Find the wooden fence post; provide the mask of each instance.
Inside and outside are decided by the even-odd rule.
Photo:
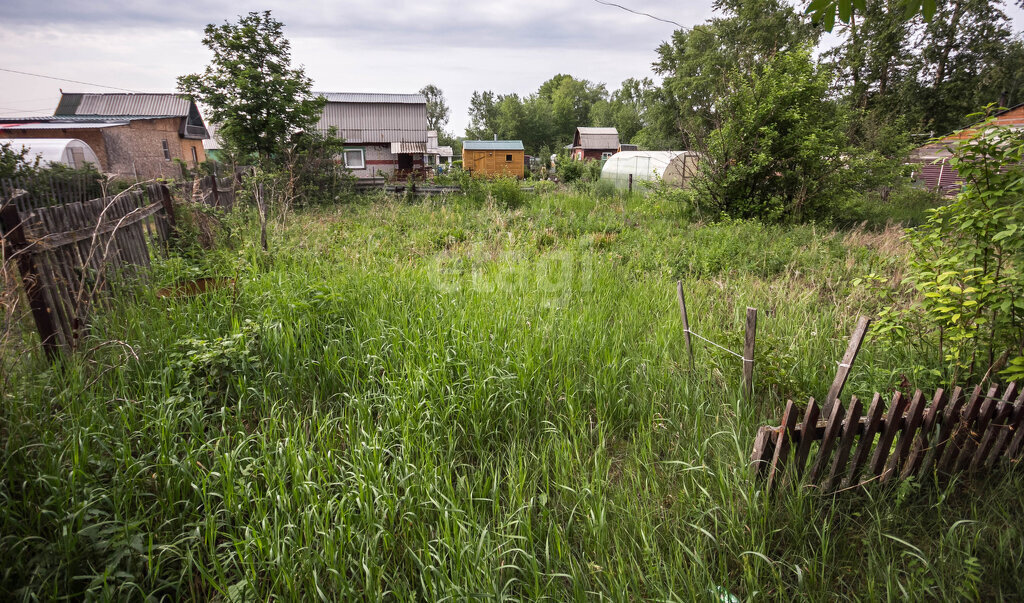
[[[832,405],[838,398],[841,393],[863,341],[871,321],[869,317],[860,317],[852,335],[847,349],[839,366],[832,384],[826,398],[824,405],[826,415],[830,414]]]
[[[218,183],[216,175],[211,177],[211,190],[213,202],[213,207],[220,207],[219,194],[218,187]]]
[[[176,226],[176,222],[174,213],[173,202],[169,187],[165,184],[160,183],[158,187],[161,202],[163,206],[169,225],[173,230]]]
[[[39,332],[45,353],[52,360],[58,355],[59,345],[57,330],[51,310],[45,299],[39,273],[27,242],[22,221],[13,199],[0,209],[0,223],[4,232],[5,254],[17,261],[18,266],[35,323]]]
[[[743,382],[744,394],[748,401],[752,399],[753,393],[754,359],[756,336],[757,310],[748,306],[746,313],[746,325],[744,350],[742,358],[743,366]]]
[[[691,336],[689,327],[688,316],[685,301],[684,293],[682,284],[681,281],[677,281],[677,291],[683,325],[684,327],[684,337],[688,354],[690,359],[691,369],[694,369],[694,359],[691,342]]]
[[[628,177],[628,192],[631,193],[633,192],[633,174],[629,174]]]

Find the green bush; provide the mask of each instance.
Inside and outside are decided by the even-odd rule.
[[[500,177],[489,181],[487,187],[490,198],[494,201],[496,205],[504,209],[514,209],[518,208],[524,204],[526,195],[521,189],[520,181],[513,177]]]

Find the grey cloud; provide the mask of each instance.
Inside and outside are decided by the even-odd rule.
[[[355,0],[351,2],[283,2],[268,7],[285,23],[288,37],[338,38],[355,43],[381,43],[392,47],[421,48],[427,47],[576,48],[613,50],[617,47],[653,49],[671,34],[674,27],[587,0],[526,0],[515,3],[495,2],[485,5],[460,2],[402,2],[383,4],[378,1]],[[116,0],[105,2],[86,2],[67,0],[49,3],[43,11],[37,2],[10,0],[5,6],[5,23],[78,29],[106,28],[169,28],[199,30],[208,22],[221,23],[249,10],[231,2],[181,2],[170,5],[165,2]],[[623,4],[685,23],[697,23],[711,14],[708,5],[665,0],[649,2],[622,0]]]

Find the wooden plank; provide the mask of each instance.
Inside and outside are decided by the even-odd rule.
[[[684,330],[684,337],[687,350],[690,360],[691,369],[694,369],[694,357],[691,340],[691,334],[689,325],[688,316],[683,288],[681,280],[677,281],[677,294]]]
[[[816,425],[820,414],[820,409],[814,399],[810,398],[808,402],[802,423],[804,436],[797,439],[797,447],[794,462],[794,474],[797,479],[803,474],[804,470],[811,446],[815,438],[806,436],[812,431],[811,427]]]
[[[831,405],[838,399],[847,380],[871,321],[869,317],[860,317],[851,336],[847,349],[837,369],[834,380],[826,397],[824,407],[827,415],[830,411]]]
[[[1021,450],[1024,449],[1024,412],[1016,413],[1017,418],[1011,425],[1012,437],[1010,437],[1010,442],[1007,446],[1006,451],[1003,457],[1011,461],[1016,461],[1019,457]]]
[[[28,244],[25,235],[24,225],[16,204],[8,203],[0,207],[0,221],[6,234],[3,238],[6,257],[15,261],[22,276],[22,281],[37,330],[40,336],[44,351],[52,361],[59,353],[62,342],[42,288],[38,267],[32,253],[27,250]]]
[[[867,459],[874,441],[875,436],[882,421],[883,414],[885,409],[880,394],[875,393],[866,415],[865,426],[860,438],[847,475],[841,484],[844,488],[853,485],[859,476],[861,470]]]
[[[949,435],[943,454],[936,464],[936,469],[942,472],[947,473],[953,470],[964,440],[966,436],[964,432],[968,430],[967,425],[972,425],[978,413],[982,395],[982,388],[978,384],[965,404],[962,412],[952,418]]]
[[[843,424],[843,433],[838,445],[829,475],[823,486],[824,491],[832,491],[839,483],[846,466],[856,436],[858,432],[857,426],[861,424],[862,404],[855,396],[851,398],[850,407]]]
[[[996,404],[992,417],[987,427],[982,434],[978,447],[970,463],[971,470],[977,470],[984,467],[990,451],[1001,434],[1010,431],[1007,423],[1010,418],[1014,408],[1011,402],[1017,391],[1017,383],[1010,383],[1004,390],[1002,397]]]
[[[893,441],[903,423],[902,419],[907,407],[907,398],[900,392],[896,392],[891,402],[880,437],[868,468],[872,476],[881,476],[885,467],[886,462],[890,454]]]
[[[899,437],[894,451],[885,467],[881,477],[881,482],[886,482],[894,476],[898,476],[909,455],[911,446],[923,421],[925,398],[921,391],[917,390],[911,400],[904,425],[899,433]]]
[[[837,400],[832,406],[831,412],[829,413],[824,434],[816,456],[816,459],[808,476],[808,483],[817,483],[823,471],[831,458],[832,450],[841,432],[844,410],[842,404]]]
[[[758,430],[755,440],[753,450],[751,456],[751,466],[757,476],[762,477],[766,474],[769,467],[772,454],[774,450],[774,445],[771,438],[772,428],[767,426],[762,426]]]
[[[928,450],[929,438],[934,431],[948,399],[943,389],[939,388],[935,393],[931,403],[925,412],[921,428],[918,432],[900,477],[904,479],[916,474],[922,463]]]
[[[994,412],[999,390],[999,385],[993,385],[981,402],[977,412],[974,416],[965,415],[962,425],[964,438],[962,442],[960,451],[952,467],[952,471],[959,472],[967,469],[979,442],[981,436],[986,428]]]
[[[766,486],[767,491],[771,492],[780,479],[780,465],[785,462],[793,438],[794,430],[797,420],[797,410],[792,400],[788,400],[785,408],[780,426],[777,430],[777,436]]]
[[[1024,391],[1022,391],[1011,409],[1010,414],[1005,424],[1005,428],[999,434],[989,453],[988,457],[983,465],[987,468],[993,467],[998,459],[1008,450],[1008,446],[1016,432],[1020,430],[1020,426],[1024,418]]]
[[[754,360],[756,337],[757,311],[755,308],[747,307],[746,312],[746,321],[744,351],[742,359],[743,367],[743,388],[744,394],[747,400],[753,400],[754,376]],[[817,409],[817,405],[812,400],[811,404]],[[816,421],[816,416],[814,421],[809,424],[814,425]]]
[[[931,445],[924,457],[918,475],[925,476],[938,467],[960,414],[964,401],[964,393],[962,387],[956,387],[950,397],[944,413],[937,415],[939,427],[935,436],[931,441]]]

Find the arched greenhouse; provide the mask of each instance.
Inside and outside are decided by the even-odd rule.
[[[604,164],[600,178],[614,182],[617,188],[628,188],[630,174],[635,186],[638,182],[661,180],[670,185],[685,187],[696,173],[698,156],[694,151],[623,151],[612,155]]]

